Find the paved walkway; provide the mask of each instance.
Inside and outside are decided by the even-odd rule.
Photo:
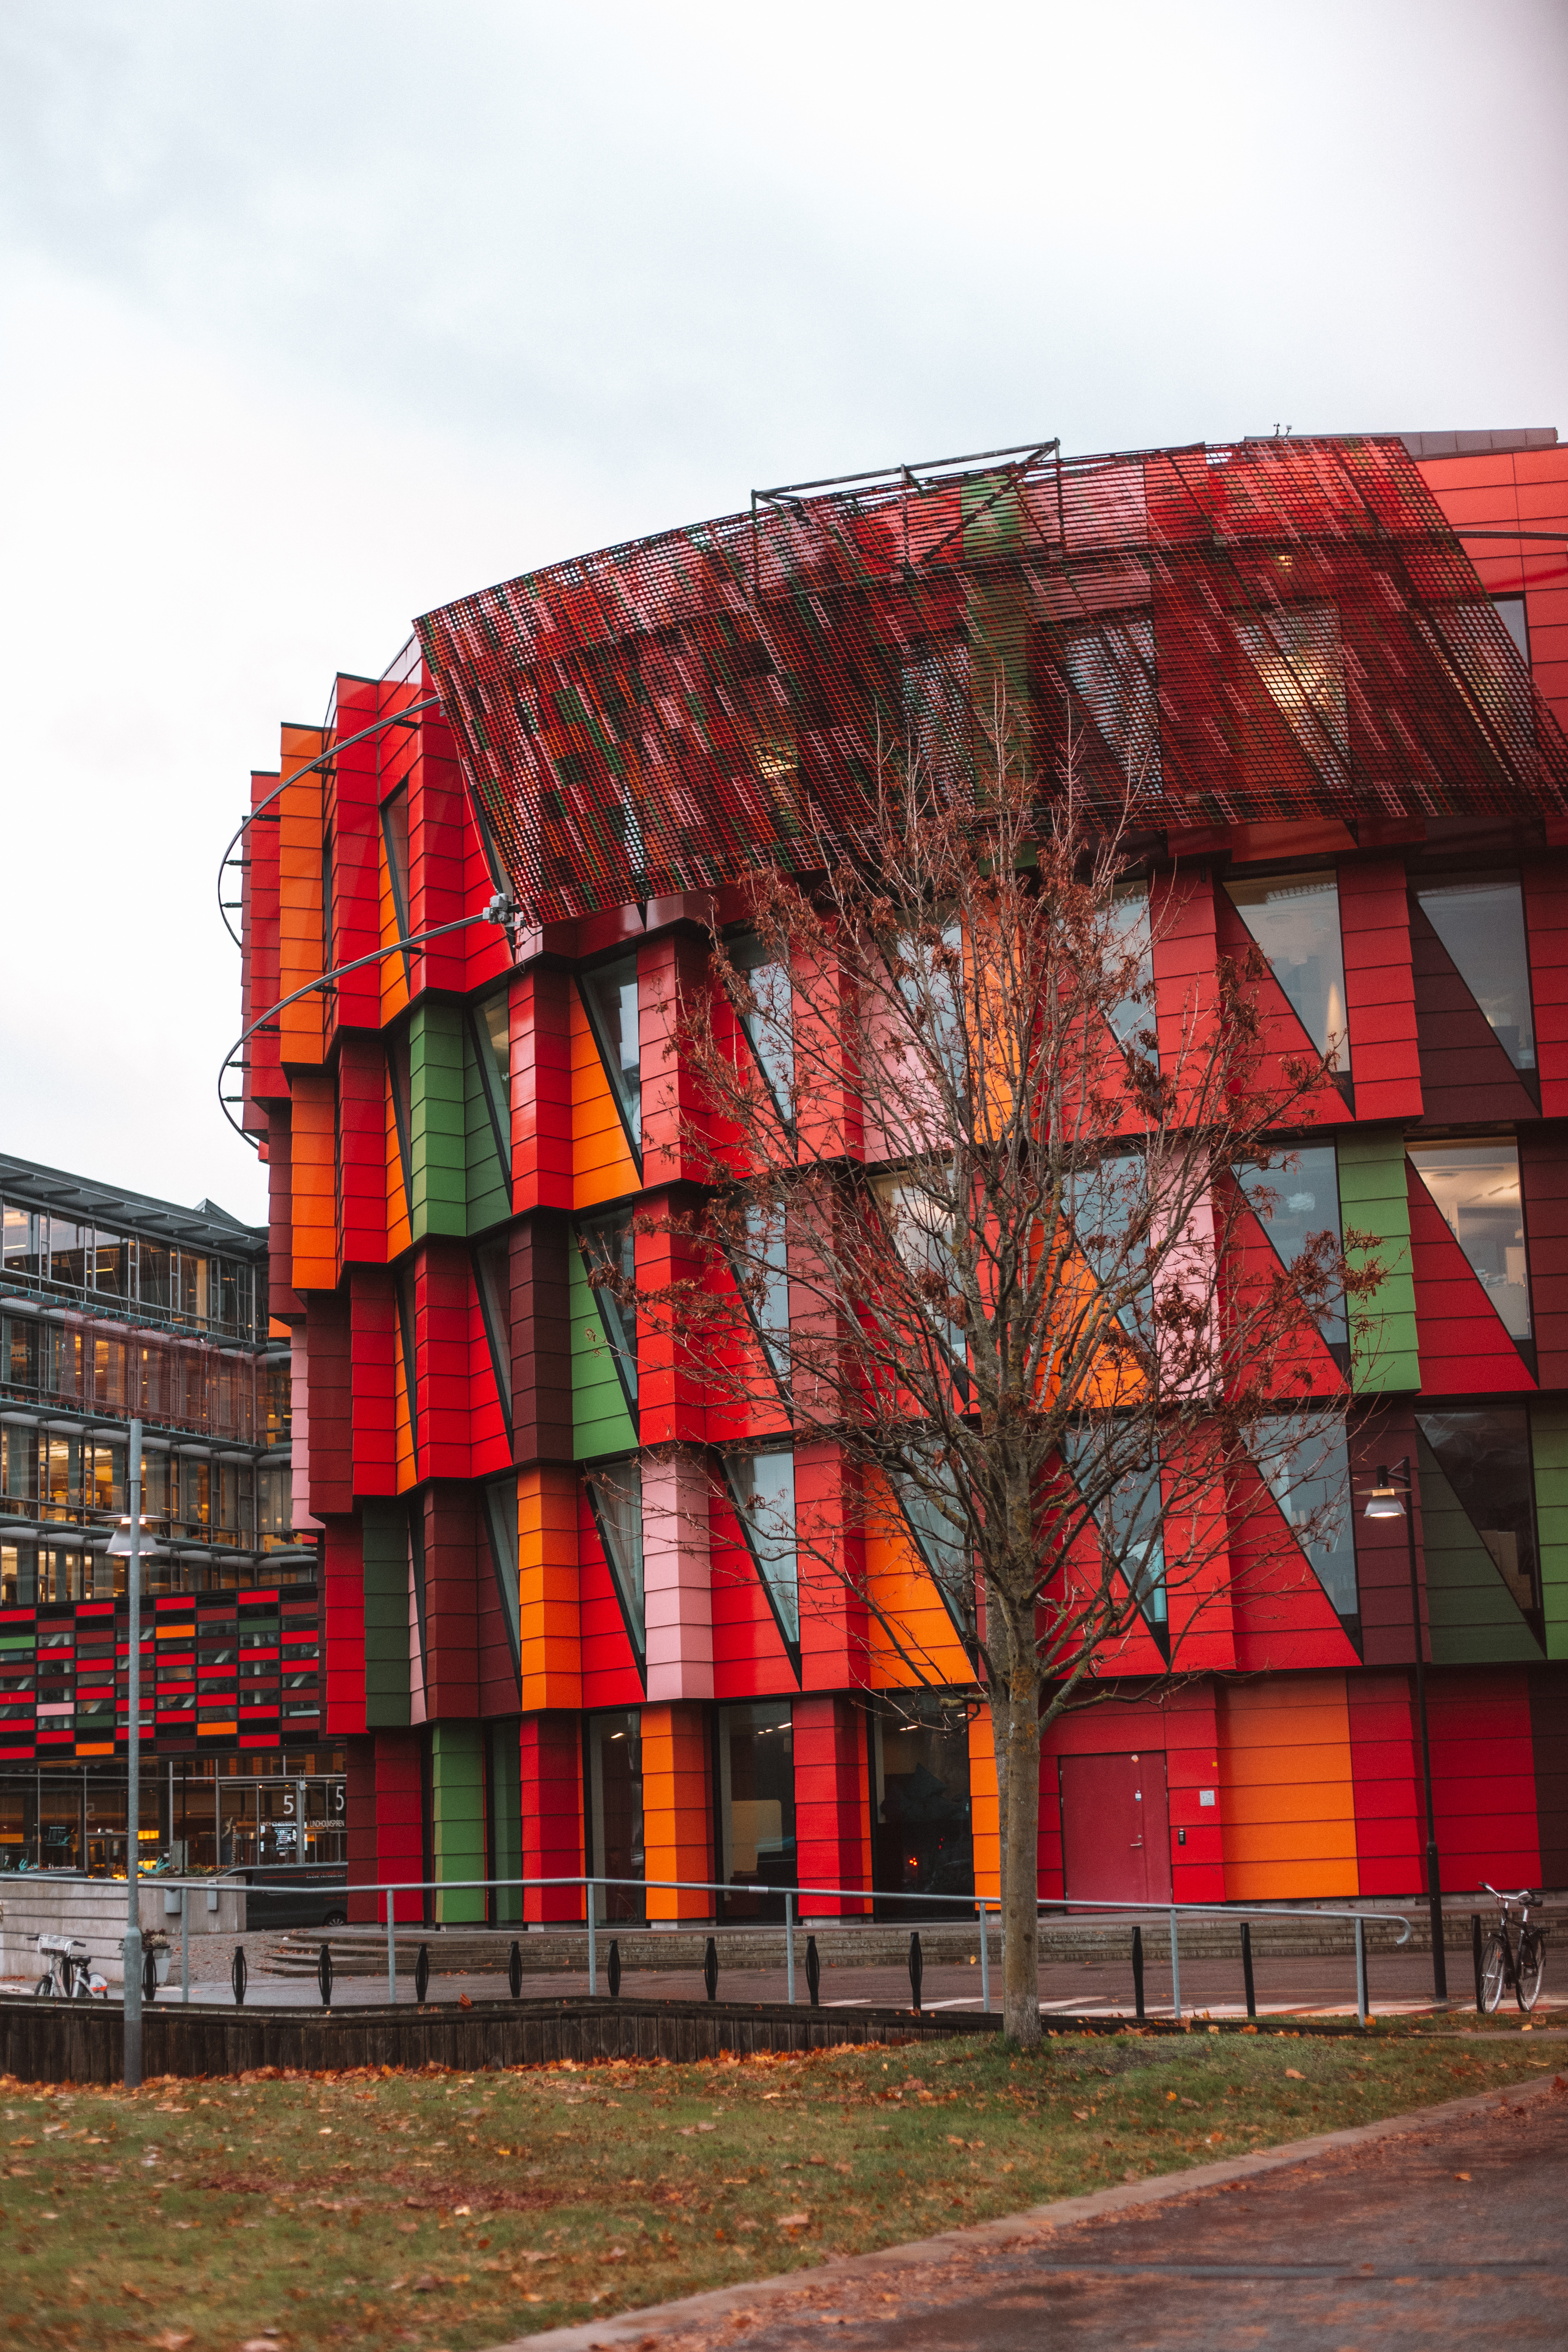
[[[1047,2207],[1016,2219],[825,2267],[803,2284],[798,2274],[526,2339],[502,2352],[576,2352],[636,2345],[643,2352],[701,2352],[743,2343],[748,2352],[818,2352],[825,2340],[853,2343],[858,2352],[1184,2352],[1246,2346],[1247,2352],[1423,2352],[1494,2341],[1561,2352],[1568,2337],[1568,2077],[1557,2074],[1535,2084],[1299,2144],[1294,2148]]]

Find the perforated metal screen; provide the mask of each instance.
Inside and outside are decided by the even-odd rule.
[[[1130,779],[1155,827],[1338,816],[1532,815],[1568,809],[1568,750],[1462,548],[1398,439],[1273,441],[1026,465],[766,499],[746,513],[612,548],[465,597],[417,623],[418,640],[519,900],[540,921],[723,883],[764,859],[793,864],[806,807],[847,826],[880,752],[911,753],[956,776],[985,761],[996,711],[1050,792],[1073,739],[1084,779],[1109,803]]]

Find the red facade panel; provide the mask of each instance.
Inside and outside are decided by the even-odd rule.
[[[1536,1385],[1496,1310],[1414,1165],[1407,1162],[1407,1182],[1422,1386],[1425,1391],[1438,1395],[1486,1391],[1533,1391]]]
[[[479,1500],[473,1487],[433,1483],[423,1489],[425,1595],[425,1687],[427,1719],[471,1719],[479,1713],[479,1578],[483,1535],[479,1523]],[[489,1568],[488,1552],[483,1562],[488,1581]]]
[[[1424,1108],[1410,948],[1408,907],[1403,862],[1395,857],[1342,863],[1338,871],[1347,1010],[1357,1117],[1363,1120],[1419,1118]]]
[[[868,1885],[865,1855],[868,1842],[868,1786],[863,1713],[847,1695],[835,1695],[796,1699],[793,1711],[798,1881],[803,1887],[854,1889]],[[802,1896],[803,1917],[862,1916],[868,1906],[839,1896]]]
[[[365,1732],[365,1642],[362,1527],[358,1515],[328,1518],[321,1538],[322,1570],[322,1614],[325,1646],[325,1729],[329,1737],[350,1736]]]
[[[396,1493],[395,1353],[398,1342],[395,1296],[392,1276],[381,1269],[356,1268],[350,1280],[353,1429],[353,1482],[355,1497],[391,1496]]]
[[[570,1878],[583,1874],[583,1758],[581,1721],[574,1714],[552,1712],[523,1717],[520,1727],[521,1814],[521,1869],[526,1879]],[[583,1920],[584,1898],[580,1887],[557,1886],[529,1889],[524,1899],[525,1916],[531,1924]]]

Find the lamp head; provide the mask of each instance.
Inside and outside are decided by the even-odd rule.
[[[1373,1520],[1402,1518],[1405,1516],[1405,1507],[1398,1487],[1393,1483],[1387,1465],[1378,1465],[1376,1480],[1366,1505],[1364,1516]]]
[[[127,1515],[120,1520],[106,1549],[110,1557],[130,1558],[132,1518]],[[137,1549],[140,1558],[146,1559],[159,1552],[160,1549],[149,1532],[150,1519],[144,1515],[141,1518]]]

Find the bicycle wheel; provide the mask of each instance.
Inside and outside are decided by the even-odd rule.
[[[45,1975],[38,1981],[36,1987],[36,1997],[44,1998],[52,1997],[54,1989],[52,1976]]]
[[[1489,2014],[1496,2011],[1500,2000],[1508,1971],[1506,1955],[1500,1933],[1494,1929],[1488,1937],[1483,1952],[1481,1977],[1481,2005],[1484,2012]]]
[[[1515,1990],[1519,2010],[1527,2013],[1532,2010],[1539,1997],[1543,1979],[1545,1951],[1543,1937],[1533,1929],[1528,1929],[1522,1934],[1518,1958]]]

